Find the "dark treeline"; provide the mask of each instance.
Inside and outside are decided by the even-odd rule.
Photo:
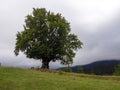
[[[71,66],[71,71],[74,72],[79,73],[80,68],[82,68],[82,71],[80,72],[87,74],[103,75],[113,75],[118,64],[120,64],[120,60],[104,60],[100,61],[97,61],[93,63],[85,65],[79,65],[72,67]],[[59,69],[65,70],[65,68],[61,68]]]

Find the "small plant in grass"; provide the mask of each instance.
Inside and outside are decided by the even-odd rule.
[[[83,68],[82,67],[78,67],[77,72],[80,73],[84,73]]]
[[[71,70],[70,64],[71,66],[73,62],[72,59],[73,58],[67,58],[67,59],[61,62],[61,64],[67,65],[66,69],[65,67],[65,72],[72,72],[72,68]]]
[[[115,69],[114,75],[120,76],[120,65],[119,63]]]
[[[60,70],[58,72],[59,75],[63,75],[64,73],[64,71]]]
[[[66,67],[66,70],[64,71],[68,72],[72,72],[72,71],[71,67]]]

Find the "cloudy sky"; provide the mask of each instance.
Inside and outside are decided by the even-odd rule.
[[[120,59],[120,0],[75,0],[77,1],[71,0],[0,0],[0,51],[0,61],[5,67],[5,65],[10,66],[15,66],[19,67],[22,66],[26,67],[37,66],[41,65],[40,61],[38,61],[31,59],[27,59],[21,52],[20,55],[16,57],[14,54],[15,41],[16,37],[16,33],[23,30],[23,26],[25,18],[25,16],[31,13],[32,12],[32,8],[45,8],[55,13],[60,13],[70,22],[71,28],[72,33],[76,34],[83,43],[84,45],[82,49],[77,51],[76,58],[75,56],[73,65],[76,65],[81,64],[79,65],[90,63],[94,61],[106,59]],[[60,66],[59,62],[55,63],[50,63],[51,68],[55,67]]]

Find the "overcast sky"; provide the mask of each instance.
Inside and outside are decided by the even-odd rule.
[[[120,59],[120,0],[0,0],[0,61],[2,65],[13,66],[18,66],[18,67],[22,66],[26,67],[37,66],[41,65],[39,61],[28,59],[21,52],[20,55],[16,57],[14,54],[15,41],[16,37],[16,33],[23,30],[23,26],[25,18],[25,16],[31,13],[32,12],[32,8],[45,8],[50,11],[56,13],[60,13],[70,22],[71,28],[72,33],[76,34],[83,43],[84,44],[82,49],[77,51],[76,58],[75,56],[73,65],[80,65],[90,63],[98,60],[109,59]],[[60,66],[59,62],[57,63],[50,63],[51,68],[55,67]]]

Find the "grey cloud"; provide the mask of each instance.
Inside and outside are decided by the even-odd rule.
[[[62,0],[54,1],[42,1],[24,0],[26,1],[20,0],[15,0],[11,1],[5,0],[0,2],[0,13],[1,11],[0,18],[0,63],[1,61],[3,65],[14,66],[22,66],[26,67],[37,66],[41,65],[40,60],[36,61],[29,59],[26,58],[25,55],[21,55],[17,57],[16,58],[14,54],[13,50],[14,51],[16,35],[17,31],[22,31],[23,29],[24,20],[26,15],[31,13],[33,7],[40,7],[46,8],[51,11],[57,13],[59,12],[60,13],[70,22],[72,33],[73,33],[77,34],[79,38],[83,43],[84,44],[82,49],[78,51],[75,58],[74,59],[74,64],[72,65],[80,64],[84,64],[92,62],[97,60],[108,59],[120,59],[120,33],[120,18],[118,13],[114,14],[114,16],[110,16],[113,18],[105,21],[107,22],[100,23],[99,21],[96,25],[96,22],[90,23],[84,22],[85,17],[84,16],[86,13],[82,7],[78,7],[82,4],[79,5],[78,3],[76,4],[75,2]],[[53,63],[51,61],[50,66],[52,68],[60,66],[59,62]],[[82,1],[78,1],[76,2],[80,2]],[[92,31],[90,30],[95,29]],[[85,15],[88,16],[90,15]],[[89,18],[91,17],[86,17]]]
[[[75,59],[77,59],[75,64],[79,63],[78,62],[82,64],[82,63],[86,63],[91,62],[98,60],[111,59],[120,59],[120,54],[119,56],[120,52],[120,17],[118,16],[114,16],[115,18],[111,20],[103,25],[103,24],[101,25],[97,28],[95,28],[99,31],[97,32],[90,33],[84,32],[84,35],[82,35],[82,39],[84,44],[83,48],[84,49],[78,52],[79,56]]]

